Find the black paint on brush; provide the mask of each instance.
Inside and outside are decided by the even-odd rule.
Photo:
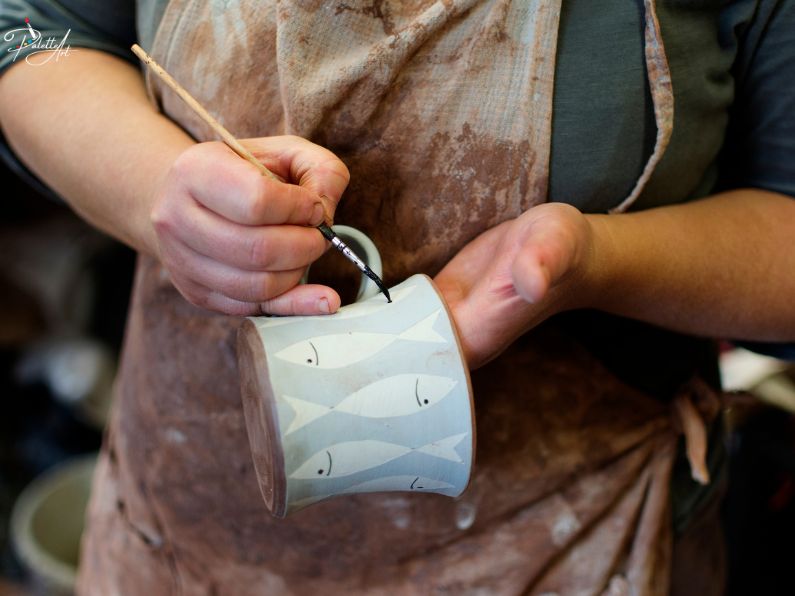
[[[388,290],[379,277],[371,270],[369,266],[356,255],[333,231],[329,226],[321,223],[317,228],[329,242],[330,242],[352,262],[369,278],[374,282],[387,299],[389,304],[392,302]]]

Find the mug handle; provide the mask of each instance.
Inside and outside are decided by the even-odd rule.
[[[343,225],[335,225],[331,228],[350,249],[365,262],[378,277],[382,277],[382,260],[376,246],[371,239],[362,232],[355,228]],[[356,302],[368,299],[380,293],[379,289],[371,279],[362,273],[360,285],[356,297]],[[302,278],[300,283],[306,283],[308,277],[309,267]]]

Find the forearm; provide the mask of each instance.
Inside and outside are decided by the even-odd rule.
[[[72,205],[75,210],[91,223],[136,249],[156,255],[157,245],[149,217],[155,190],[178,155],[193,143],[189,136],[172,122],[158,113],[148,101],[140,71],[116,57],[92,50],[80,50],[67,58],[33,67],[23,61],[10,68],[0,79],[0,122],[11,146],[28,167]]]
[[[795,200],[785,196],[744,188],[690,203],[619,215],[588,215],[594,234],[593,251],[594,291],[589,293],[589,306],[692,334],[764,341],[795,341]]]

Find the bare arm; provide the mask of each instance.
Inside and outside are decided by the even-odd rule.
[[[195,143],[186,133],[156,111],[147,99],[141,74],[135,67],[113,56],[98,51],[82,49],[63,59],[36,66],[19,61],[0,78],[0,121],[11,146],[28,167],[71,204],[73,208],[92,224],[140,251],[156,255],[158,246],[149,219],[155,192],[178,155]]]
[[[314,227],[333,212],[348,182],[348,168],[328,150],[296,137],[287,136],[249,139],[248,148],[286,182],[271,181],[219,142],[196,143],[175,124],[155,111],[147,98],[140,71],[124,61],[98,51],[83,49],[63,59],[40,66],[19,62],[0,78],[0,121],[13,149],[28,166],[72,205],[89,222],[135,248],[160,259],[178,290],[192,303],[228,314],[315,314],[333,312],[339,307],[339,296],[330,288],[313,284],[296,287],[307,265],[319,257],[328,245]]]
[[[577,308],[596,308],[694,335],[765,341],[795,341],[795,200],[783,195],[745,188],[689,203],[622,215],[584,215],[574,208],[557,202],[541,205],[485,233],[468,244],[436,278],[452,309],[470,365],[476,368],[496,356],[516,338],[554,313]]]
[[[597,231],[595,243],[601,271],[591,301],[593,306],[618,314],[640,319],[679,331],[707,336],[764,341],[795,341],[795,199],[755,189],[740,189],[686,204],[615,216],[588,216]]]

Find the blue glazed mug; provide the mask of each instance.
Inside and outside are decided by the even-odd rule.
[[[248,317],[238,332],[238,355],[244,413],[251,450],[261,492],[269,511],[278,518],[328,498],[359,493],[396,491],[437,493],[454,497],[460,495],[469,483],[475,451],[475,429],[471,383],[457,333],[444,300],[429,277],[416,274],[390,289],[394,303],[388,304],[372,281],[363,276],[356,302],[326,316]],[[337,225],[333,229],[380,277],[382,261],[372,241],[358,230]]]

